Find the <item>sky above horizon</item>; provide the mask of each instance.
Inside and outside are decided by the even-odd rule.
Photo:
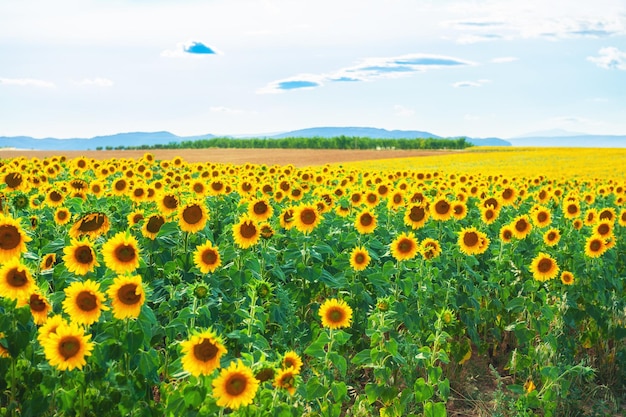
[[[208,134],[229,135],[272,133],[321,126],[353,126],[425,131],[441,136],[497,137],[506,138],[554,129],[595,134],[626,135],[626,1],[620,0],[526,0],[461,1],[447,0],[316,0],[56,0],[3,0],[0,4],[0,136],[20,136],[74,138],[138,131],[168,131],[180,136]]]

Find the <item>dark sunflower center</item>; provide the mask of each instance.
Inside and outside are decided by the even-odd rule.
[[[204,186],[200,183],[195,183],[193,186],[193,191],[196,193],[200,193],[204,192]]]
[[[590,243],[590,248],[592,252],[597,252],[601,249],[602,245],[602,244],[599,240],[595,239]]]
[[[240,227],[240,233],[243,238],[248,239],[253,238],[257,233],[257,229],[255,225],[252,222],[248,221],[249,222],[244,222]]]
[[[296,367],[296,363],[290,358],[285,358],[283,362],[285,368],[294,367],[294,368]]]
[[[117,191],[123,191],[126,187],[126,181],[124,180],[119,180],[115,182],[114,186]]]
[[[189,224],[195,224],[201,221],[203,217],[203,212],[199,205],[195,204],[184,208],[182,216],[184,221]]]
[[[217,254],[216,253],[213,249],[208,249],[202,252],[202,262],[207,265],[212,265],[216,263],[218,258]]]
[[[578,212],[578,207],[574,204],[570,204],[569,206],[568,204],[567,210],[569,214],[574,214]]]
[[[550,232],[548,235],[548,240],[551,241],[556,240],[557,235],[556,234],[555,232]]]
[[[68,217],[68,213],[66,211],[62,210],[57,213],[57,218],[60,220],[64,220]]]
[[[295,190],[292,190],[291,195],[294,197],[299,197],[301,194],[301,190],[297,189],[293,189]]]
[[[508,188],[503,191],[502,196],[505,200],[511,199],[513,196],[513,190],[509,188]]]
[[[354,203],[358,203],[361,199],[361,195],[357,193],[353,194],[352,193],[351,200]]]
[[[57,191],[51,191],[49,195],[50,200],[54,202],[58,202],[62,200],[63,198],[63,196]]]
[[[58,351],[61,356],[66,360],[67,360],[73,357],[78,353],[80,349],[81,343],[79,339],[73,336],[65,336],[61,341],[58,346]]]
[[[344,315],[343,311],[339,309],[335,308],[328,310],[327,317],[328,321],[332,323],[339,323],[343,321]]]
[[[454,208],[454,214],[459,215],[465,212],[464,207],[465,206],[459,205],[455,205]]]
[[[134,196],[140,198],[138,197],[143,197],[141,196],[145,195],[145,190],[142,188],[137,188],[133,190],[133,192]]]
[[[5,178],[5,182],[9,188],[17,188],[22,182],[22,175],[18,173],[8,173]]]
[[[495,215],[493,210],[490,209],[485,212],[485,217],[487,220],[491,220],[494,216]]]
[[[547,213],[543,212],[539,212],[537,215],[537,219],[539,222],[543,222],[547,221],[548,216]]]
[[[253,206],[253,209],[254,213],[258,215],[262,215],[267,213],[269,209],[267,205],[264,201],[258,201],[260,202],[256,202]]]
[[[372,193],[369,193],[366,198],[369,203],[373,203],[377,202],[378,196]]]
[[[477,233],[475,232],[466,232],[463,237],[463,243],[468,247],[472,247],[476,246],[479,242],[479,238]]]
[[[91,311],[97,308],[97,298],[92,292],[88,291],[81,291],[76,298],[76,303],[80,310],[87,312]]]
[[[47,256],[45,260],[44,265],[45,269],[47,269],[51,268],[54,262],[54,257],[52,256]]]
[[[129,283],[124,285],[119,289],[117,294],[119,301],[126,305],[135,305],[141,300],[141,295],[137,293],[137,285],[133,283]]]
[[[537,268],[541,273],[545,273],[549,272],[552,268],[553,264],[551,260],[546,258],[542,258],[539,262]]]
[[[398,251],[401,253],[405,254],[409,253],[413,250],[414,246],[412,241],[408,239],[402,239],[398,244]]]
[[[373,218],[369,213],[365,213],[360,216],[360,224],[363,226],[370,226],[373,222]]]
[[[176,209],[178,205],[178,201],[175,196],[169,195],[165,195],[167,196],[164,196],[162,201],[164,206],[169,209]]]
[[[398,204],[402,202],[402,195],[398,194],[395,194],[393,197],[393,202],[396,204]]]
[[[199,360],[205,362],[214,359],[218,352],[217,346],[208,339],[204,339],[201,343],[195,345],[193,349],[194,357]]]
[[[483,202],[483,206],[486,207],[490,205],[495,209],[497,209],[498,205],[498,201],[494,198],[492,197],[487,199]]]
[[[515,229],[519,232],[523,232],[527,230],[528,226],[528,224],[525,219],[519,219],[515,224]]]
[[[225,385],[225,389],[228,394],[232,396],[238,396],[242,394],[245,390],[247,385],[247,378],[243,375],[238,373],[234,373],[236,374],[231,375],[227,381]]]
[[[425,215],[425,211],[423,207],[417,206],[413,206],[410,211],[409,217],[412,221],[417,222],[421,221],[424,219]]]
[[[80,246],[76,248],[74,253],[76,261],[81,264],[91,264],[93,261],[93,253],[90,247],[88,246]]]
[[[134,247],[131,245],[120,244],[115,250],[115,255],[116,259],[120,261],[125,263],[130,262],[136,259],[136,252]]]
[[[161,216],[151,216],[148,221],[146,225],[146,228],[149,232],[154,234],[158,232],[164,223],[165,222],[163,217]]]
[[[287,389],[292,388],[295,386],[295,379],[292,373],[285,373],[280,380],[280,384],[283,388]]]
[[[19,231],[16,226],[10,225],[0,225],[0,249],[5,250],[10,250],[16,248],[21,242],[21,237]]]
[[[317,215],[315,211],[309,208],[303,210],[300,215],[300,218],[303,224],[308,225],[314,224],[317,218]]]
[[[241,185],[242,190],[246,192],[250,191],[252,188],[252,184],[248,182],[246,182]]]
[[[215,191],[221,191],[224,187],[223,183],[219,181],[218,181],[211,183],[211,188]]]
[[[361,264],[365,263],[366,259],[365,255],[361,253],[357,253],[355,257],[355,261],[357,264]]]
[[[290,210],[289,210],[285,212],[283,216],[283,220],[286,222],[290,222],[293,218],[293,212]]]
[[[8,272],[7,277],[7,282],[11,287],[18,288],[23,286],[28,283],[28,279],[25,271],[21,271],[16,268],[13,268]]]
[[[507,239],[511,239],[512,235],[512,232],[509,230],[505,230],[503,233],[503,238],[509,240]]]
[[[597,232],[601,235],[603,236],[609,233],[610,232],[610,228],[608,224],[604,224],[604,223],[600,225],[599,225],[597,229]]]
[[[29,303],[30,307],[32,311],[38,312],[42,312],[46,310],[46,305],[45,300],[44,300],[37,294],[33,294],[30,296]]]
[[[600,213],[599,218],[601,220],[607,220],[611,221],[613,218],[613,214],[611,211],[605,210]]]
[[[82,232],[87,232],[96,231],[103,227],[107,219],[105,215],[101,213],[94,213],[84,217],[80,221],[80,225],[78,230]]]
[[[439,214],[443,215],[448,213],[450,210],[450,205],[447,201],[443,200],[439,200],[435,205],[435,211]]]

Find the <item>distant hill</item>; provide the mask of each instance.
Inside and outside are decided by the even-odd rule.
[[[578,135],[576,136],[547,136],[525,137],[507,139],[513,146],[520,147],[583,147],[606,148],[622,148],[626,147],[626,135]]]

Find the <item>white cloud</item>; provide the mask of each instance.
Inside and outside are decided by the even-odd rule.
[[[403,117],[409,117],[414,115],[415,114],[415,110],[406,107],[402,105],[394,105],[395,115]]]
[[[106,78],[96,77],[97,78],[92,78],[84,79],[80,81],[76,84],[86,86],[109,87],[114,86],[114,82],[111,80]]]
[[[40,87],[47,88],[54,88],[57,86],[53,83],[48,81],[38,79],[24,78],[0,78],[0,84],[5,85],[28,86]]]
[[[626,52],[622,51],[615,47],[604,47],[599,50],[599,56],[593,56],[587,57],[587,60],[594,63],[601,68],[607,69],[611,69],[626,70]]]
[[[452,84],[452,86],[456,88],[465,87],[480,87],[485,84],[489,82],[490,82],[490,80],[484,79],[479,79],[481,80],[473,81],[463,81],[457,82]]]

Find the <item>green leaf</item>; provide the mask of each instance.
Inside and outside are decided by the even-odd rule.
[[[347,362],[345,358],[335,352],[330,352],[329,355],[329,359],[332,364],[336,367],[342,377],[345,377],[347,372]]]
[[[439,396],[440,396],[442,400],[447,401],[449,397],[450,391],[450,382],[447,377],[443,380],[438,382],[438,388]]]
[[[415,398],[416,402],[422,402],[426,401],[432,397],[434,393],[433,387],[428,384],[422,376],[415,381],[414,386],[414,390]]]
[[[321,331],[317,339],[310,344],[305,350],[304,353],[310,356],[317,358],[322,358],[326,355],[325,348],[326,344],[331,341],[328,335],[325,331]]]
[[[506,310],[513,313],[520,313],[524,311],[525,302],[525,298],[521,297],[516,297],[506,303]]]
[[[336,402],[342,402],[344,401],[346,396],[347,396],[347,387],[344,381],[334,381],[331,386],[331,390],[333,397]]]
[[[327,389],[320,383],[317,377],[314,376],[308,380],[305,386],[305,396],[306,400],[310,401],[314,400],[323,396],[327,393]]]
[[[445,403],[439,402],[427,402],[424,407],[424,417],[447,417],[446,407],[445,409]]]
[[[371,349],[364,349],[358,353],[351,359],[351,363],[355,365],[361,365],[367,363],[367,364],[371,364]]]

